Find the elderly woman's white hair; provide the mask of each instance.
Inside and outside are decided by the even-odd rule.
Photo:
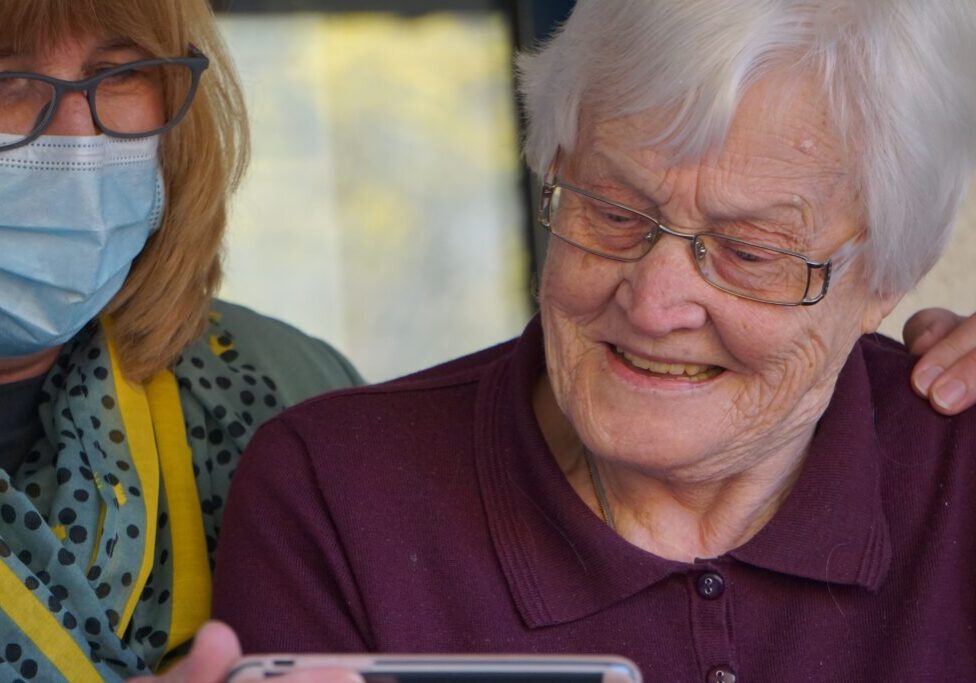
[[[539,51],[519,57],[520,85],[528,116],[526,155],[534,172],[543,173],[559,147],[571,150],[576,140],[581,109],[599,120],[630,114],[654,107],[670,107],[676,113],[670,126],[645,142],[668,145],[684,157],[697,155],[724,138],[743,92],[771,70],[785,68],[809,71],[820,76],[836,129],[862,161],[854,179],[864,203],[869,237],[867,256],[874,291],[897,294],[910,289],[932,267],[944,248],[976,158],[976,2],[972,0],[579,0],[571,17]]]

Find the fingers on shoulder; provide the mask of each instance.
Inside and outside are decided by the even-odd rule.
[[[965,322],[973,323],[976,318],[965,318],[945,309],[939,308],[928,308],[917,312],[907,320],[903,328],[903,337],[906,345],[912,353],[920,355],[926,353],[956,331]],[[974,334],[976,334],[976,323],[974,323]],[[976,346],[976,339],[972,342]]]

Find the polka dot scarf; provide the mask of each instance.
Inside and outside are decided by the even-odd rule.
[[[275,381],[235,350],[233,332],[222,327],[219,316],[212,315],[206,336],[186,350],[171,372],[163,372],[145,385],[132,385],[121,376],[103,325],[93,325],[65,347],[46,380],[39,410],[45,433],[12,480],[0,469],[0,681],[119,680],[154,669],[168,656],[177,655],[208,614],[212,560],[226,491],[240,454],[256,427],[283,407]]]

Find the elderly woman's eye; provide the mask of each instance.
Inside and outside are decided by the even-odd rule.
[[[743,244],[735,242],[727,242],[723,241],[718,246],[718,254],[712,254],[726,261],[741,264],[753,264],[760,265],[773,263],[779,260],[779,253],[761,247]]]
[[[637,221],[637,217],[634,215],[627,212],[603,211],[601,215],[605,221],[619,225],[626,225],[631,224]]]
[[[768,257],[755,252],[742,249],[732,250],[732,254],[738,259],[745,262],[760,262],[768,260]]]

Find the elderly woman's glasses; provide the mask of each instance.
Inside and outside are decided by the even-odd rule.
[[[209,59],[196,49],[191,49],[189,56],[141,60],[112,67],[84,80],[68,81],[28,72],[0,72],[0,132],[9,140],[0,145],[0,152],[25,145],[42,135],[52,121],[62,99],[68,93],[85,92],[94,124],[101,133],[120,138],[138,138],[161,134],[174,126],[186,115],[194,96],[202,73],[209,65]]]
[[[688,240],[697,270],[706,282],[719,289],[742,298],[778,305],[793,306],[816,304],[825,296],[830,283],[832,264],[850,258],[851,241],[830,259],[817,261],[792,251],[711,232],[689,234],[673,230],[647,214],[553,178],[543,184],[539,221],[553,236],[591,254],[620,262],[636,262],[643,258],[664,234]]]

